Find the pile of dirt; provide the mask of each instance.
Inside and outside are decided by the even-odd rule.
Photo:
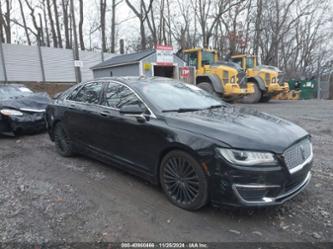
[[[36,92],[47,92],[51,97],[60,92],[62,92],[66,90],[75,84],[76,83],[43,83],[29,82],[23,84],[28,87],[30,89]]]

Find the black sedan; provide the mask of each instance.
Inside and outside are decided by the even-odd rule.
[[[11,135],[20,133],[24,132],[29,133],[33,133],[41,131],[46,130],[45,111],[50,99],[47,93],[35,93],[23,85],[17,84],[2,84],[0,87],[0,133],[5,134]]]
[[[281,204],[301,192],[310,181],[313,152],[309,134],[297,125],[271,115],[252,110],[240,109],[225,103],[195,86],[164,78],[139,78],[105,78],[79,84],[60,95],[47,109],[47,120],[50,137],[55,143],[57,151],[64,156],[70,156],[76,153],[90,156],[145,178],[153,183],[161,185],[169,200],[179,207],[190,210],[196,210],[210,202],[214,205],[251,206],[265,206]]]

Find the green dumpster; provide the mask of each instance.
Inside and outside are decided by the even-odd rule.
[[[300,83],[300,87],[301,93],[300,98],[303,99],[311,99],[315,97],[315,88],[316,82],[313,80],[301,80]]]
[[[315,97],[316,93],[316,85],[317,85],[315,80],[297,80],[293,79],[288,81],[290,91],[295,90],[299,90],[301,91],[300,95],[300,99],[311,99]]]

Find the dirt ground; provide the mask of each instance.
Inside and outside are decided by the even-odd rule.
[[[218,209],[208,206],[197,212],[189,212],[178,208],[169,203],[160,189],[124,172],[84,157],[62,158],[56,153],[54,145],[45,134],[14,138],[0,137],[0,242],[9,242],[13,241],[38,243],[45,242],[136,241],[203,241],[207,242],[230,241],[293,242],[297,241],[308,242],[333,241],[333,138],[333,101],[311,101],[274,101],[270,103],[253,105],[251,107],[286,118],[302,126],[312,134],[315,155],[312,180],[305,191],[280,207],[261,209]]]
[[[24,85],[29,88],[35,92],[46,92],[52,97],[58,93],[66,90],[71,87],[74,83],[43,83],[29,82],[25,82]]]

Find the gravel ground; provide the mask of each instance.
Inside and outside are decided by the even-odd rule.
[[[84,157],[62,158],[56,152],[53,144],[46,134],[14,138],[0,137],[0,242],[27,242],[36,243],[47,242],[134,241],[232,241],[291,242],[298,241],[307,242],[332,241],[333,235],[333,184],[333,171],[332,167],[333,153],[333,101],[314,101],[274,101],[270,103],[253,105],[250,107],[286,118],[302,126],[312,134],[315,154],[312,181],[304,192],[280,207],[261,209],[216,209],[208,206],[197,212],[190,212],[182,210],[169,203],[160,189],[124,172]]]

